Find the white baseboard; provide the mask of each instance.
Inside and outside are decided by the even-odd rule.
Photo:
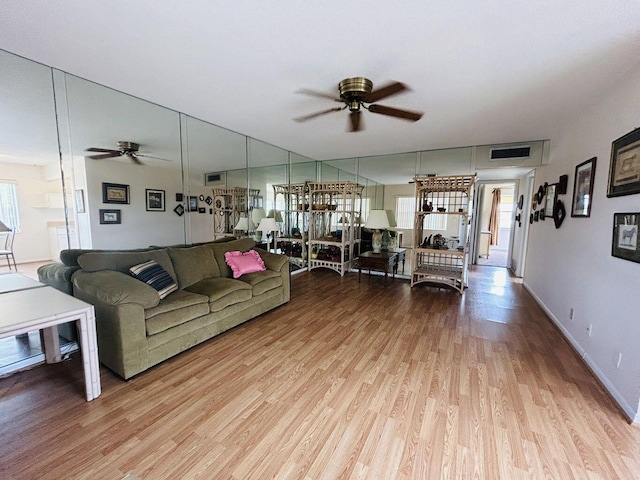
[[[635,423],[640,423],[640,412],[636,411],[623,397],[598,366],[592,360],[584,349],[540,299],[526,281],[522,284],[560,331],[580,357],[589,369],[592,372],[629,419]]]

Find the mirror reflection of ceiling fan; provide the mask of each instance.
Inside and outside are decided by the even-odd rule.
[[[348,131],[355,132],[363,130],[363,123],[361,118],[362,108],[370,112],[402,119],[414,122],[420,119],[424,113],[383,106],[373,103],[408,90],[407,86],[400,82],[391,82],[373,91],[373,82],[363,76],[343,79],[338,85],[339,97],[337,99],[334,95],[307,89],[300,89],[297,93],[323,98],[327,98],[337,102],[343,102],[344,106],[331,108],[303,116],[294,118],[295,121],[302,122],[333,112],[350,109]]]
[[[101,154],[88,156],[88,158],[96,160],[121,157],[124,156],[128,157],[131,161],[139,165],[143,165],[139,157],[148,158],[171,162],[171,160],[167,159],[144,154],[138,153],[140,145],[136,143],[128,141],[117,141],[117,149],[109,149],[94,147],[88,148],[86,152],[97,152]]]

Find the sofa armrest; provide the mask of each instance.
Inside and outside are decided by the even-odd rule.
[[[93,272],[87,272],[80,270],[73,277],[74,292],[78,293],[82,291],[82,297],[87,298],[95,298],[101,302],[109,305],[132,304],[138,304],[144,309],[150,308],[158,305],[160,298],[158,292],[147,284],[121,272],[110,270],[104,270]]]
[[[43,265],[37,269],[38,277],[40,282],[53,287],[67,294],[72,295],[73,293],[71,277],[81,267],[77,266],[68,266],[61,263],[53,263],[49,264]]]
[[[159,304],[159,295],[153,288],[123,273],[109,270],[90,272],[80,270],[73,275],[74,296],[94,305],[95,310],[99,357],[101,362],[126,380],[148,368],[148,347],[144,309]]]
[[[258,252],[265,265],[266,269],[269,270],[278,272],[282,271],[283,267],[287,264],[287,272],[288,270],[288,257],[284,255],[268,252],[259,248],[255,248],[256,252]]]

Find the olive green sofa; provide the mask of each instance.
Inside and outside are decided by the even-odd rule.
[[[266,270],[247,274],[235,279],[224,258],[225,252],[237,250],[245,252],[255,247],[253,239],[245,238],[222,243],[215,242],[191,246],[181,246],[125,251],[91,251],[80,254],[77,258],[78,268],[71,275],[73,295],[95,306],[99,357],[101,362],[126,380],[167,359],[227,330],[289,301],[290,297],[290,277],[287,257],[256,249],[265,264]],[[154,259],[177,283],[179,289],[161,300],[157,291],[129,274],[129,267]]]

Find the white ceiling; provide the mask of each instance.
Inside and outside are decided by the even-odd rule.
[[[3,0],[0,18],[0,48],[318,160],[376,155],[470,145],[553,138],[555,130],[640,60],[640,2],[636,0],[456,1],[407,0],[400,2],[373,0],[366,2],[325,0],[320,2],[248,0],[244,1],[176,0],[69,0],[45,3],[39,0]],[[334,113],[299,125],[291,118],[335,106],[331,101],[295,94],[299,87],[331,92],[342,78],[365,75],[379,85],[395,79],[412,86],[411,92],[385,99],[382,104],[426,112],[421,121],[411,123],[365,112],[365,132],[346,133],[347,112]]]

